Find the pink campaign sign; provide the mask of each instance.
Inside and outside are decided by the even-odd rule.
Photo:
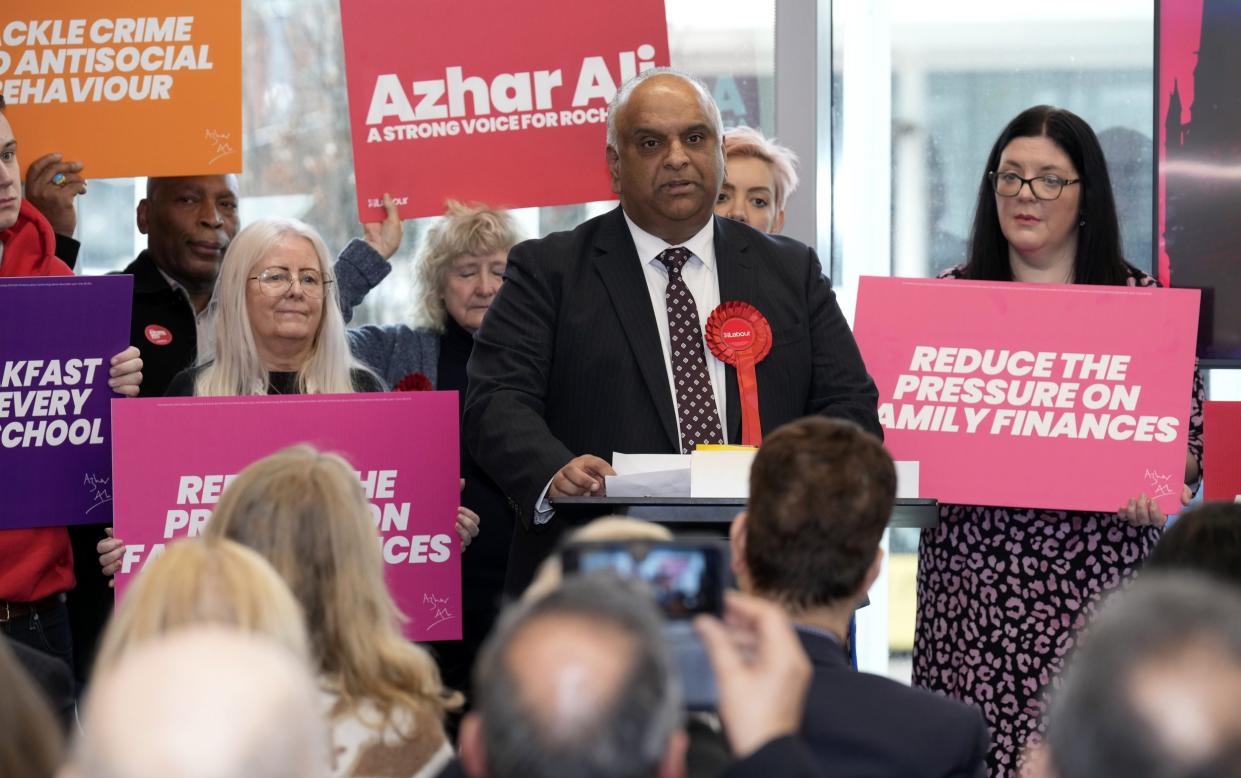
[[[1166,513],[1178,512],[1186,458],[1199,297],[1196,290],[863,277],[859,286],[855,332],[864,360],[879,389],[880,416],[886,444],[895,459],[919,461],[919,494],[947,503],[1113,512],[1131,497],[1149,493]]]
[[[461,586],[459,540],[454,527],[459,495],[458,400],[456,391],[227,398],[172,398],[126,399],[112,403],[115,536],[126,540],[126,569],[117,575],[117,598],[135,573],[168,542],[200,532],[228,479],[259,458],[302,442],[342,455],[358,471],[380,534],[388,587],[407,620],[405,634],[415,641],[448,640],[461,638]]]

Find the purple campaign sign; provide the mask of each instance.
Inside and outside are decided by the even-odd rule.
[[[107,386],[110,359],[128,346],[133,280],[130,275],[95,277],[43,277],[0,280],[0,529],[110,522],[112,517],[112,482],[110,400],[116,395]]]

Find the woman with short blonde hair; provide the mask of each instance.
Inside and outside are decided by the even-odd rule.
[[[363,757],[374,773],[395,776],[433,776],[452,756],[442,725],[444,713],[461,705],[461,696],[444,689],[437,667],[427,652],[401,635],[401,616],[385,585],[379,540],[356,472],[343,458],[305,446],[294,446],[265,458],[244,469],[226,488],[205,531],[207,537],[234,539],[263,555],[283,577],[306,613],[312,653],[324,686],[325,705],[333,726],[337,776],[348,776]],[[427,761],[409,763],[412,753]]]
[[[746,126],[738,126],[725,131],[723,145],[726,162],[725,176],[715,209],[717,215],[746,223],[763,232],[777,233],[783,228],[785,207],[789,197],[798,186],[799,180],[796,170],[797,156],[792,150],[768,138],[757,130]]]

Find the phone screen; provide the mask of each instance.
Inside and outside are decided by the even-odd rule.
[[[566,548],[563,556],[566,572],[585,572],[611,571],[620,575],[639,578],[648,584],[665,615],[673,619],[688,619],[699,613],[719,614],[722,607],[722,582],[723,554],[719,545],[714,543],[688,544],[681,542],[650,543],[645,541],[638,543],[576,544]]]

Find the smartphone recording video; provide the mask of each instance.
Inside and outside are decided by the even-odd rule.
[[[561,555],[565,573],[610,571],[622,576],[639,578],[648,584],[666,617],[672,619],[690,619],[699,613],[718,614],[722,611],[724,556],[724,549],[721,542],[678,540],[661,542],[649,541],[582,543],[569,545]]]

